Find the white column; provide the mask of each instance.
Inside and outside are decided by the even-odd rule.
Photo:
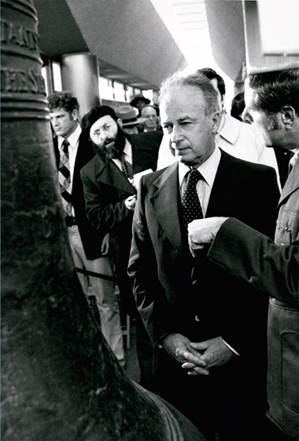
[[[99,91],[99,69],[96,56],[85,53],[80,54],[71,54],[62,56],[61,65],[61,75],[63,91],[70,91],[77,98],[80,105],[80,115],[81,117],[91,110],[92,107],[100,104]]]

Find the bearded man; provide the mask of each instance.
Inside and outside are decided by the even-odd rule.
[[[92,226],[98,230],[103,237],[108,233],[110,234],[110,248],[111,256],[115,266],[117,280],[120,290],[121,302],[126,313],[136,320],[137,342],[137,350],[141,374],[141,384],[148,389],[153,390],[152,367],[152,348],[136,307],[127,270],[131,240],[131,228],[136,199],[138,178],[143,171],[156,171],[158,152],[162,137],[162,132],[151,132],[133,135],[124,134],[119,124],[115,111],[107,106],[96,106],[87,114],[83,117],[82,124],[83,133],[88,136],[96,152],[94,158],[82,168],[81,173],[87,216]]]

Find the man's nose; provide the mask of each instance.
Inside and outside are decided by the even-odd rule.
[[[182,139],[182,135],[181,131],[179,127],[174,126],[172,132],[170,136],[171,142],[173,142],[175,144],[179,143]]]
[[[247,109],[247,107],[245,107],[244,111],[242,113],[241,117],[243,121],[251,124],[253,123],[253,120]]]
[[[104,142],[106,141],[108,137],[108,133],[106,133],[103,131],[101,131],[99,136],[101,141]]]

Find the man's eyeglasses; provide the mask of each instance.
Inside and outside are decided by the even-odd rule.
[[[97,139],[101,137],[103,135],[107,135],[111,130],[114,124],[114,122],[109,122],[111,123],[107,123],[100,129],[99,129],[96,130],[92,133],[91,138],[95,138]]]

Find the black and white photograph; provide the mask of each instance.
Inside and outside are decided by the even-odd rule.
[[[299,441],[299,0],[1,0],[1,407],[1,441]]]

